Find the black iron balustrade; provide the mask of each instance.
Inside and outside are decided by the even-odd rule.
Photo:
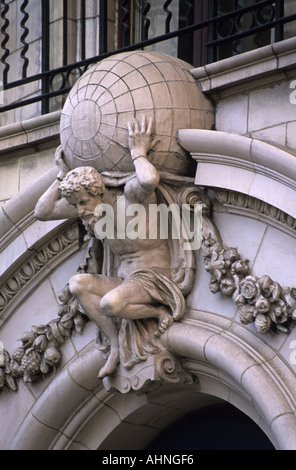
[[[172,0],[168,0],[164,3],[163,8],[164,12],[166,13],[165,26],[165,33],[169,33],[170,31],[170,25],[172,17],[173,16],[171,10],[170,12],[169,7],[172,2]]]
[[[148,40],[148,34],[151,22],[148,16],[147,16],[151,7],[150,2],[143,0],[142,18],[143,20],[144,25],[143,30],[143,39],[144,41]]]
[[[41,9],[42,30],[41,47],[42,45],[41,74],[49,70],[50,64],[50,45],[49,22],[48,20],[50,12],[50,6],[48,1],[42,0]],[[49,81],[45,78],[44,74],[41,79],[41,113],[46,115],[49,111],[49,100],[47,97],[50,90]],[[63,43],[63,48],[65,48],[65,43]]]
[[[223,52],[219,54],[224,45],[230,45],[231,49],[232,55],[242,52],[239,47],[241,45],[244,38],[253,38],[254,47],[261,47],[266,44],[261,41],[263,39],[262,32],[274,32],[274,43],[283,39],[284,24],[294,20],[294,15],[284,17],[284,0],[276,1],[264,0],[266,1],[256,1],[253,5],[243,6],[244,2],[241,0],[235,0],[234,3],[236,8],[232,11],[222,14],[219,10],[219,3],[224,3],[217,0],[210,3],[210,10],[209,14],[213,17],[211,24],[211,31],[209,39],[206,45],[209,51],[209,63],[223,58]],[[272,42],[270,36],[269,39],[265,42],[269,44]]]
[[[29,33],[29,29],[26,25],[27,21],[28,21],[29,15],[26,10],[26,8],[28,5],[28,0],[24,0],[20,7],[20,10],[23,16],[22,21],[21,19],[20,25],[23,31],[21,35],[20,40],[23,45],[20,55],[23,61],[22,74],[22,78],[26,78],[29,61],[28,57],[26,55],[28,51],[29,47],[28,42],[27,44],[26,39]]]
[[[130,24],[131,16],[130,1],[128,0],[122,0],[121,3],[121,16],[122,36],[122,45],[123,47],[127,46],[130,42],[130,31],[131,33]]]
[[[21,41],[20,57],[22,65],[20,79],[9,81],[11,69],[9,44],[10,34],[9,10],[11,2],[0,0],[1,32],[1,57],[2,83],[4,91],[16,89],[31,83],[41,84],[39,93],[11,103],[5,103],[0,109],[0,113],[35,103],[41,102],[41,114],[49,113],[51,99],[68,93],[76,80],[92,64],[116,53],[141,49],[158,44],[173,38],[179,38],[181,44],[183,38],[191,34],[191,43],[188,41],[188,48],[193,46],[195,38],[207,36],[207,41],[202,45],[208,62],[219,60],[224,46],[228,51],[228,56],[240,52],[238,45],[245,38],[253,38],[253,47],[260,47],[260,34],[269,34],[269,42],[283,40],[284,25],[296,20],[296,14],[284,16],[284,0],[257,0],[251,5],[246,6],[243,0],[233,0],[234,8],[230,11],[223,11],[223,0],[206,0],[202,2],[191,0],[179,0],[179,7],[178,29],[171,31],[172,17],[173,19],[172,4],[177,0],[167,0],[162,4],[163,18],[163,34],[150,38],[152,15],[151,2],[137,0],[140,7],[138,23],[141,35],[139,42],[134,43],[135,11],[133,0],[123,0],[119,2],[120,9],[119,48],[108,51],[108,7],[114,3],[100,0],[99,25],[99,55],[87,58],[86,41],[86,0],[80,0],[80,58],[74,63],[68,63],[68,45],[69,37],[67,17],[68,0],[62,0],[63,14],[63,43],[61,47],[62,66],[50,70],[51,47],[49,18],[51,0],[41,0],[41,43],[42,49],[40,69],[39,73],[28,76],[29,61],[28,54],[30,45],[28,41],[29,30],[28,25],[29,15],[27,11],[28,0],[23,0],[20,5],[21,26]],[[196,11],[207,5],[206,18],[203,10],[202,15]]]
[[[3,39],[1,43],[1,48],[2,48],[4,52],[1,59],[2,64],[4,64],[3,76],[2,85],[3,85],[7,84],[8,78],[8,72],[10,67],[6,60],[10,54],[10,50],[6,47],[9,40],[9,35],[7,31],[6,31],[9,25],[9,20],[8,20],[6,15],[7,15],[9,8],[7,3],[1,0],[1,18],[3,21],[3,25],[1,29],[1,34],[3,35]]]

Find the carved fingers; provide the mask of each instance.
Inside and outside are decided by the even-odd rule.
[[[68,172],[69,170],[69,168],[65,162],[64,159],[62,147],[61,145],[56,149],[55,154],[55,164],[57,167],[59,171],[57,178],[58,179],[63,179]]]
[[[129,146],[131,153],[132,159],[139,158],[137,157],[143,156],[145,157],[150,150],[155,146],[159,139],[153,139],[152,134],[154,126],[154,120],[150,117],[147,122],[145,115],[143,115],[140,123],[137,119],[133,122],[129,122],[127,126],[129,134]]]

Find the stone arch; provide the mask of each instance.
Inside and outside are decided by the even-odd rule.
[[[294,203],[296,186],[296,160],[294,150],[286,148],[277,147],[273,144],[244,136],[218,131],[182,129],[178,134],[178,138],[181,145],[190,152],[192,157],[198,162],[195,181],[197,185],[222,188],[240,192],[264,201],[294,217],[296,216],[296,207]]]
[[[278,360],[274,352],[264,346],[264,356],[260,356],[256,349],[231,332],[217,325],[193,326],[189,323],[176,325],[169,330],[164,340],[169,349],[183,358],[185,367],[199,380],[195,384],[167,385],[141,393],[132,392],[124,395],[106,391],[96,377],[98,369],[104,360],[94,346],[90,345],[61,370],[35,402],[30,411],[26,416],[11,444],[11,449],[114,449],[143,449],[156,437],[167,423],[167,414],[170,409],[171,419],[176,419],[203,406],[214,403],[216,399],[222,399],[237,407],[253,420],[266,434],[277,449],[295,449],[296,431],[294,410],[296,401],[293,392],[295,380],[285,363]],[[277,375],[280,367],[281,376]]]
[[[171,350],[185,358],[184,364],[202,380],[201,376],[205,374],[227,385],[229,389],[228,402],[237,407],[237,393],[240,398],[240,408],[262,428],[276,447],[280,449],[291,449],[295,448],[296,431],[295,426],[295,397],[294,393],[295,379],[289,368],[276,354],[273,350],[264,344],[259,354],[257,340],[256,348],[252,345],[253,339],[251,334],[242,339],[239,324],[226,329],[212,320],[211,324],[205,324],[194,327],[189,324],[176,325],[167,333],[166,338],[167,347]],[[222,398],[225,391],[219,387],[214,387],[215,392]],[[204,392],[209,393],[211,386],[206,382]],[[287,428],[292,431],[287,436]],[[282,370],[279,377],[278,370]],[[233,395],[231,391],[236,391]]]
[[[234,321],[210,311],[199,311],[188,315],[181,324],[175,324],[163,338],[164,345],[173,353],[180,357],[185,368],[197,379],[197,383],[172,385],[168,384],[154,389],[120,395],[106,390],[97,378],[97,372],[103,359],[95,347],[92,337],[87,337],[82,347],[72,352],[57,373],[47,380],[42,387],[27,387],[21,383],[18,395],[5,394],[0,399],[0,406],[14,408],[16,399],[27,405],[22,409],[21,420],[12,426],[9,449],[57,449],[94,448],[109,449],[128,446],[127,436],[133,436],[135,448],[145,448],[166,424],[167,402],[171,402],[169,409],[172,419],[218,399],[223,399],[239,408],[262,428],[277,449],[296,449],[295,399],[296,379],[293,370],[277,349]],[[294,218],[296,214],[293,204],[296,176],[295,157],[290,153],[265,143],[243,137],[209,131],[184,130],[179,133],[179,140],[198,162],[196,184],[238,191],[266,202]],[[37,237],[29,238],[30,228],[35,222],[32,217],[32,211],[37,200],[55,177],[54,170],[38,181],[32,190],[18,196],[1,209],[2,214],[1,223],[3,230],[2,246],[11,254],[17,252],[9,250],[10,242],[21,236],[20,249],[16,256],[9,258],[5,275],[22,264],[27,255],[64,228],[63,224],[49,226]],[[235,178],[238,169],[248,178],[249,184]],[[60,262],[70,256],[70,251],[59,257]],[[262,191],[268,182],[273,188],[269,191]],[[219,178],[212,168],[219,168]],[[156,420],[151,426],[151,416]],[[190,403],[185,410],[184,403]]]

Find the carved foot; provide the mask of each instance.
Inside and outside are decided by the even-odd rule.
[[[174,321],[172,315],[170,315],[167,311],[161,315],[159,319],[158,330],[157,329],[154,334],[157,338],[158,337],[163,333],[172,325]]]
[[[120,361],[119,350],[118,348],[112,348],[110,352],[109,356],[105,364],[101,370],[99,372],[97,378],[102,379],[107,376],[111,375],[116,369]]]

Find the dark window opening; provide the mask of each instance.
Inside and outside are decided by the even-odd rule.
[[[188,415],[176,422],[165,431],[149,446],[149,450],[276,450],[263,431],[248,417],[243,413],[231,405],[226,404],[213,405]]]

